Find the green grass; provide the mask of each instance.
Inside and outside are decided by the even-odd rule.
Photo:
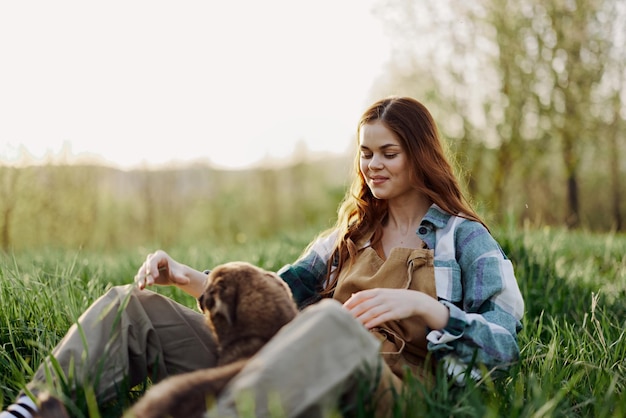
[[[426,391],[416,382],[409,381],[409,390],[402,394],[393,416],[457,417],[620,417],[626,414],[626,236],[551,229],[535,230],[511,229],[494,232],[515,265],[519,284],[526,301],[526,314],[519,339],[522,357],[506,376],[474,382],[460,388],[440,378],[433,390]],[[35,368],[85,308],[111,286],[130,282],[137,268],[151,249],[139,248],[129,252],[105,255],[80,251],[72,252],[49,250],[0,256],[0,379],[1,403],[8,404],[27,381]],[[181,261],[201,269],[232,260],[246,260],[272,270],[295,259],[313,236],[308,233],[292,236],[279,236],[262,242],[252,241],[239,245],[210,242],[172,249],[171,254]],[[159,288],[161,292],[193,307],[196,301],[172,288]],[[83,411],[94,407],[89,388],[84,388],[86,402],[82,404]],[[117,415],[121,407],[112,406],[101,410],[102,417]],[[86,412],[77,412],[77,416],[95,416]],[[368,416],[365,409],[357,416]],[[127,398],[118,405],[129,404]]]

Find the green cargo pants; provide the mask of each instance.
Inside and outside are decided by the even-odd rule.
[[[379,342],[348,313],[336,300],[327,299],[305,309],[261,350],[229,385],[212,410],[210,416],[236,416],[240,411],[253,409],[255,417],[269,416],[279,412],[289,417],[324,417],[341,402],[355,394],[358,388],[370,392],[375,389],[381,373],[385,376],[391,375],[379,355]],[[216,361],[216,346],[201,313],[183,306],[170,299],[147,290],[139,291],[132,284],[113,288],[93,304],[79,319],[78,325],[73,325],[52,353],[66,374],[73,368],[78,381],[94,383],[94,375],[101,375],[95,389],[99,400],[104,402],[115,397],[124,379],[128,379],[131,387],[149,376],[156,381],[171,375],[214,366]],[[45,381],[44,363],[39,369],[29,387],[33,388]]]

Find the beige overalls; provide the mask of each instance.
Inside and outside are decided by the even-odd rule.
[[[367,245],[358,255],[351,267],[343,271],[339,276],[334,298],[343,304],[352,294],[362,290],[376,288],[408,289],[420,291],[436,299],[436,289],[434,275],[433,251],[428,249],[393,248],[385,261],[383,251]],[[370,330],[381,342],[380,353],[393,376],[383,370],[383,377],[387,377],[396,390],[401,390],[401,382],[407,368],[416,376],[426,383],[432,376],[432,362],[430,369],[424,364],[427,355],[426,342],[427,327],[419,317],[411,317],[400,320],[390,321]]]

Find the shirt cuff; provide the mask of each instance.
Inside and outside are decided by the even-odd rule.
[[[451,379],[459,386],[465,386],[465,377],[468,372],[468,366],[460,361],[454,354],[444,356],[441,360],[444,364],[444,368]],[[478,381],[482,378],[482,374],[480,370],[474,367],[469,371],[469,375],[474,381]]]
[[[437,345],[444,345],[454,341],[462,337],[463,336],[465,327],[467,323],[466,318],[466,313],[451,302],[444,300],[439,301],[450,310],[450,316],[446,327],[440,330],[433,330],[427,334],[427,338],[428,342]]]

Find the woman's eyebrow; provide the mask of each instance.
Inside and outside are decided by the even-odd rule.
[[[388,143],[390,144],[386,144],[379,147],[380,150],[385,150],[389,148],[397,147],[401,147],[400,146],[399,144]],[[360,145],[360,149],[365,150],[370,150],[370,148],[364,145]]]

